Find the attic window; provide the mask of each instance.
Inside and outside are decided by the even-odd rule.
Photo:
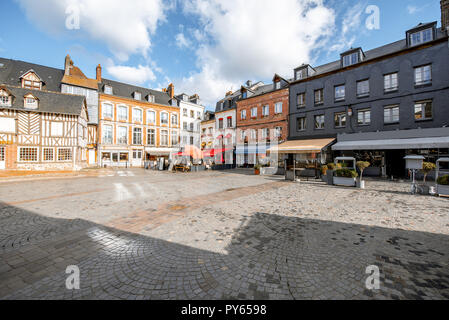
[[[182,98],[183,101],[188,101],[189,100],[187,95],[183,95]]]
[[[247,98],[247,92],[246,91],[242,93],[242,98],[245,99]]]
[[[353,52],[353,53],[343,56],[343,67],[345,67],[356,64],[359,62],[359,52]]]
[[[25,96],[25,108],[35,109],[39,106],[38,105],[37,99],[32,96]]]
[[[137,100],[141,100],[141,93],[139,92],[135,92],[134,95],[134,99]]]
[[[430,28],[416,32],[410,34],[409,42],[411,46],[413,46],[428,42],[433,40],[433,32],[432,28]]]
[[[111,86],[105,85],[104,90],[105,93],[111,95],[113,94],[113,90]]]
[[[5,106],[10,106],[11,104],[11,99],[8,93],[4,90],[0,89],[0,105]]]
[[[41,79],[37,76],[37,74],[31,71],[29,71],[21,77],[22,81],[22,87],[28,89],[36,90],[40,90],[42,85]]]
[[[277,90],[281,88],[281,84],[280,81],[278,81],[274,83],[274,87],[276,91]]]
[[[147,99],[148,101],[149,102],[154,103],[155,101],[155,97],[152,95],[148,95]]]

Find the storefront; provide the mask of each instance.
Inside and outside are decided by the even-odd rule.
[[[131,167],[129,151],[125,150],[105,150],[101,152],[101,166],[104,167]]]

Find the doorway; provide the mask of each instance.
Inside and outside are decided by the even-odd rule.
[[[5,159],[5,147],[0,147],[0,170],[4,170],[6,168]]]
[[[133,154],[132,165],[134,167],[141,167],[142,165],[143,151],[139,150],[133,150]]]
[[[387,175],[390,179],[390,177],[399,178],[405,178],[407,175],[407,171],[405,167],[406,166],[404,158],[405,156],[405,150],[387,150],[385,153],[386,165],[386,169]]]

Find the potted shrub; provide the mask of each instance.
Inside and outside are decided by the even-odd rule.
[[[370,167],[371,164],[369,162],[365,161],[360,161],[356,163],[357,168],[360,170],[360,178],[358,183],[360,188],[363,189],[365,189],[365,181],[363,181],[363,173],[366,168]]]
[[[328,185],[332,185],[333,184],[333,180],[334,172],[336,168],[336,165],[334,163],[330,163],[326,165],[327,169],[326,173],[327,181]]]
[[[335,176],[333,177],[333,181],[334,185],[340,185],[344,186],[355,187],[356,185],[356,179],[358,175],[356,171],[345,168],[343,169],[337,169],[335,172]]]
[[[323,182],[327,182],[327,176],[328,166],[326,165],[322,165],[321,168],[321,178]]]
[[[421,170],[424,176],[423,180],[423,184],[420,186],[423,194],[429,194],[430,188],[426,183],[427,175],[436,169],[436,165],[434,163],[428,162],[423,162],[423,167]]]
[[[449,196],[449,175],[445,175],[440,177],[437,179],[437,193],[440,195]]]
[[[255,175],[260,175],[261,164],[260,166],[260,164],[256,164],[254,167],[254,171]]]

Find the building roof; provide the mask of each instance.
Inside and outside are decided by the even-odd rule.
[[[82,110],[85,105],[85,97],[83,96],[37,90],[32,90],[14,86],[4,85],[0,85],[0,88],[4,88],[11,93],[13,97],[11,106],[0,106],[0,108],[37,112],[50,113],[69,115],[74,115],[78,116],[81,115]],[[29,94],[31,94],[38,99],[39,104],[37,109],[28,109],[24,107],[24,96]]]
[[[366,62],[372,60],[395,53],[397,53],[403,50],[410,48],[407,44],[407,39],[403,39],[398,41],[391,43],[385,45],[368,51],[364,51],[364,58],[362,62]],[[305,82],[314,77],[334,71],[337,71],[341,69],[346,69],[341,66],[341,60],[337,60],[320,66],[313,67],[316,72],[311,76],[307,78],[299,80],[292,80],[292,83]],[[443,39],[447,37],[446,33],[442,32],[440,29],[436,28],[436,35],[435,40]],[[431,26],[435,24],[433,21],[433,23],[421,24],[408,31],[411,31],[416,28],[426,26],[428,25]],[[352,66],[357,66],[357,64]],[[355,48],[360,49],[362,48]],[[350,50],[351,51],[355,49]]]
[[[0,58],[0,84],[3,84],[15,86],[20,86],[21,82],[20,78],[29,71],[33,70],[42,80],[44,82],[42,88],[43,90],[59,92],[61,91],[61,81],[64,75],[64,70],[43,66],[22,61],[2,58]]]
[[[69,75],[64,75],[64,76],[61,81],[63,83],[76,86],[83,87],[95,90],[99,89],[98,88],[98,83],[96,79],[91,79],[87,78],[84,74],[79,68],[75,66],[71,66]]]
[[[105,94],[104,89],[105,85],[111,86],[113,89],[113,96],[121,97],[129,99],[134,99],[133,94],[137,92],[141,93],[143,99],[144,99],[149,95],[153,95],[155,98],[155,103],[161,105],[172,106],[170,97],[167,93],[160,91],[145,88],[127,84],[111,80],[106,79],[102,79],[102,82],[98,86],[100,94]],[[143,103],[146,100],[142,100]]]

